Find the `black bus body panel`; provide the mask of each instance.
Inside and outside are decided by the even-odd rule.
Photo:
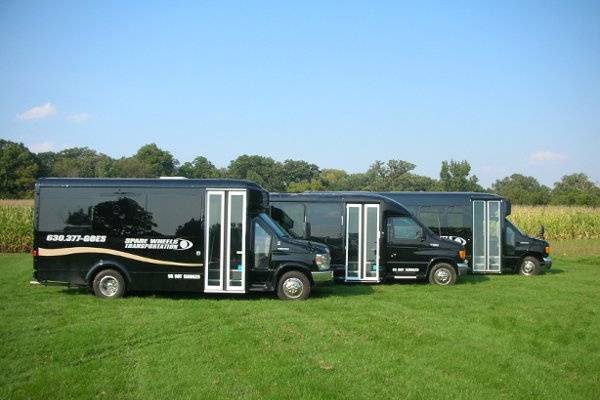
[[[317,269],[314,262],[316,253],[324,253],[329,250],[324,246],[277,236],[267,225],[264,229],[274,238],[267,252],[268,262],[262,269],[254,264],[254,225],[268,210],[268,192],[252,182],[240,180],[211,179],[88,179],[47,178],[38,180],[35,190],[34,243],[34,278],[43,283],[55,282],[88,287],[97,271],[109,268],[119,270],[125,278],[128,290],[188,291],[197,292],[205,291],[205,231],[207,190],[244,193],[246,201],[245,267],[245,290],[273,290],[280,270],[291,265],[311,276]],[[283,256],[273,250],[278,244],[288,249]]]
[[[551,260],[544,250],[548,245],[547,241],[529,237],[523,234],[511,223],[505,219],[511,212],[511,204],[504,198],[495,194],[472,192],[380,192],[379,194],[402,203],[405,207],[434,232],[442,237],[449,238],[465,245],[468,260],[471,267],[473,267],[473,201],[499,201],[501,205],[501,243],[502,259],[501,272],[516,272],[525,256],[533,256],[539,259],[542,264],[550,268]]]
[[[346,276],[346,244],[345,239],[347,226],[346,207],[353,204],[378,205],[381,215],[378,228],[381,233],[379,251],[379,281],[398,280],[405,278],[425,279],[431,267],[436,263],[442,261],[447,262],[454,266],[458,273],[462,274],[464,270],[458,270],[458,266],[463,264],[457,259],[457,252],[464,247],[455,242],[438,237],[423,225],[424,237],[399,241],[395,243],[391,242],[386,224],[391,217],[412,217],[411,213],[398,202],[377,194],[365,193],[324,192],[295,193],[274,193],[270,194],[271,217],[296,237],[326,244],[331,252],[332,266],[336,280],[344,280]]]

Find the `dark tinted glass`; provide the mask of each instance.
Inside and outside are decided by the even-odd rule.
[[[332,263],[337,264],[341,264],[345,263],[345,256],[343,239],[342,218],[342,205],[338,203],[306,203],[306,215],[307,221],[310,225],[310,235],[309,239],[318,242],[328,245],[330,247],[332,258]]]
[[[92,224],[91,220],[92,216],[92,210],[96,196],[88,190],[84,190],[77,188],[41,188],[38,215],[39,222],[38,227],[38,231],[49,232],[80,234],[87,234],[91,233]]]
[[[444,223],[443,221],[446,207],[438,206],[423,206],[419,208],[418,219],[426,226],[431,229],[434,233],[439,234],[443,234],[442,227],[444,227]]]
[[[263,269],[268,269],[269,267],[270,256],[271,236],[261,225],[258,221],[254,221],[254,268]]]
[[[148,191],[147,206],[148,211],[152,213],[154,226],[150,235],[157,236],[202,236],[202,229],[201,212],[204,199],[204,191],[184,189],[170,190],[157,190],[153,189]]]
[[[271,207],[271,217],[275,220],[288,232],[294,237],[299,238],[304,238],[305,234],[304,226],[304,205],[299,203],[274,203]]]

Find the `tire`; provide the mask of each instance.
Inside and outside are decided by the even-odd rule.
[[[311,288],[309,279],[302,273],[298,271],[290,271],[283,274],[280,278],[277,284],[277,296],[283,300],[305,300],[310,296]]]
[[[98,298],[107,299],[121,298],[125,294],[126,288],[126,284],[124,279],[120,272],[112,269],[108,269],[99,272],[94,279],[92,287],[94,293]]]
[[[432,284],[442,286],[450,286],[455,284],[457,280],[457,275],[456,271],[453,266],[447,263],[439,263],[434,265],[429,274],[429,282]]]
[[[528,256],[523,259],[521,264],[519,268],[519,274],[526,276],[540,275],[543,271],[539,260],[536,257]]]

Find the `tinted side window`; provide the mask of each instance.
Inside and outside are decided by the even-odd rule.
[[[435,233],[438,234],[443,234],[442,229],[445,225],[443,219],[444,219],[445,207],[437,206],[422,206],[419,210],[418,218],[421,222]]]
[[[271,206],[271,217],[275,220],[289,233],[294,237],[299,238],[304,238],[305,234],[304,225],[305,218],[304,209],[304,205],[300,203],[288,203],[281,202],[275,203]]]
[[[423,233],[422,227],[409,217],[391,217],[387,219],[387,237],[388,243],[395,243],[410,240],[415,240],[420,239]]]
[[[89,234],[92,230],[92,210],[94,203],[94,196],[89,189],[83,190],[79,188],[41,188],[38,215],[38,230],[44,232],[53,232],[75,234]]]
[[[157,227],[152,213],[146,210],[145,205],[146,195],[139,193],[102,193],[97,200],[99,202],[93,207],[92,218],[92,226],[94,233],[106,235],[110,237],[141,236],[151,236],[155,234],[154,228]]]
[[[310,236],[308,239],[328,245],[331,251],[332,259],[332,264],[341,264],[345,262],[344,242],[342,224],[342,203],[308,203],[306,206],[306,215],[307,221],[310,225]]]
[[[147,207],[148,211],[152,214],[154,226],[151,231],[151,236],[173,236],[198,237],[202,235],[203,231],[202,229],[203,225],[201,218],[204,199],[204,191],[185,189],[178,189],[176,190],[152,190],[148,192]]]
[[[311,238],[336,238],[341,237],[342,233],[341,216],[341,208],[340,204],[334,203],[313,203],[311,204],[307,204],[306,211],[307,220],[311,226]]]

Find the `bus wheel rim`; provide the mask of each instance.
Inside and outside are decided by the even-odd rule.
[[[445,268],[441,268],[437,270],[436,270],[434,274],[434,278],[437,284],[446,285],[450,282],[450,272]]]
[[[283,290],[287,297],[292,298],[298,298],[302,295],[303,291],[303,284],[301,280],[294,277],[286,279],[283,283]]]
[[[111,276],[105,276],[100,280],[99,287],[100,291],[104,296],[108,297],[112,297],[118,292],[119,288],[119,282],[115,277]]]
[[[535,263],[532,261],[528,260],[524,262],[523,265],[522,269],[524,274],[529,275],[530,275],[534,272],[535,268]]]

